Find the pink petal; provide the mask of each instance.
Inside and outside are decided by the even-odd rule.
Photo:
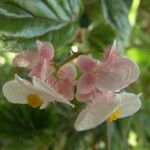
[[[56,89],[55,89],[51,86],[44,82],[42,80],[35,77],[33,77],[33,83],[34,87],[38,90],[41,90],[49,95],[49,99],[50,97],[49,101],[55,101],[65,103],[71,105],[73,107],[75,106],[68,101],[67,100],[66,98],[65,98],[56,91]]]
[[[90,99],[92,95],[92,92],[90,92],[86,94],[82,94],[78,92],[76,92],[76,96],[75,96],[77,100],[83,102],[87,103],[90,102]]]
[[[109,91],[105,92],[99,91],[99,90],[95,88],[95,89],[90,92],[86,94],[82,94],[78,92],[76,94],[76,98],[77,100],[83,102],[88,103],[90,103],[88,104],[97,102],[102,103],[107,103],[107,102],[115,99],[115,94],[113,92]]]
[[[66,64],[59,69],[58,74],[57,74],[59,78],[63,79],[67,79],[71,82],[74,82],[77,75],[76,69],[74,65],[70,63]]]
[[[82,70],[87,72],[92,71],[95,67],[97,63],[96,60],[93,59],[89,57],[84,55],[80,55],[78,58],[77,63],[81,70],[82,72]]]
[[[24,52],[23,52],[19,54],[13,59],[13,63],[15,66],[28,68],[29,69],[33,68],[35,65],[36,64],[40,61],[41,61],[41,56],[35,52],[31,52],[28,51]]]
[[[43,61],[44,62],[40,62],[35,65],[33,69],[31,69],[30,73],[28,75],[29,77],[33,77],[34,76],[43,80],[44,81],[49,80],[50,77],[55,70],[53,66],[50,64],[49,63],[45,58]]]
[[[47,61],[46,60],[45,58],[43,64],[41,67],[40,74],[42,75],[40,75],[42,80],[45,81],[48,75],[49,71],[48,67],[49,69],[49,65]]]
[[[86,94],[90,92],[94,89],[96,85],[96,81],[94,76],[95,75],[86,73],[84,74],[80,77],[80,78],[77,83],[77,90],[79,93]]]
[[[59,94],[60,94],[66,98],[68,100],[72,100],[74,97],[73,85],[67,80],[62,80],[60,79],[57,84],[58,86],[58,90]]]
[[[113,69],[111,68],[115,66],[116,68],[115,64],[116,65],[118,61],[117,50],[116,46],[116,42],[114,41],[113,45],[107,49],[105,51],[103,56],[104,58],[104,62],[100,64],[101,71],[102,70],[103,70],[107,71]]]
[[[100,70],[99,75],[97,75],[97,79],[96,85],[97,83],[97,88],[100,90],[110,90],[114,91],[115,90],[119,90],[127,86],[135,81],[136,81],[139,76],[139,70],[138,65],[131,60],[127,58],[121,58],[123,59],[118,59],[118,62],[114,64],[110,71],[108,70],[104,71],[104,69]]]
[[[135,62],[128,58],[122,58],[123,59],[120,59],[121,64],[122,62],[122,69],[124,66],[124,70],[128,70],[129,74],[128,72],[128,78],[127,76],[125,83],[126,81],[127,86],[128,85],[136,81],[138,78],[140,74],[140,70],[138,66]]]
[[[39,63],[32,69],[28,75],[29,77],[33,77],[34,76],[38,78],[41,78],[41,69],[43,64],[41,62]]]
[[[104,56],[102,57],[104,57],[104,61],[110,61],[108,62],[112,61],[111,62],[115,61],[115,60],[117,57],[117,52],[116,41],[114,41],[112,46],[105,50]]]
[[[45,83],[50,86],[54,88],[56,91],[58,89],[58,85],[57,84],[58,80],[54,75],[50,75],[49,77],[45,79]]]
[[[36,41],[37,49],[39,54],[44,58],[48,60],[52,60],[54,56],[54,48],[52,44],[48,42],[46,42]]]

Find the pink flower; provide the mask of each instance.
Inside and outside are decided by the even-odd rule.
[[[66,64],[60,68],[57,74],[58,80],[57,84],[58,92],[69,100],[72,100],[74,97],[74,86],[76,85],[76,81],[75,79],[77,75],[76,69],[74,65],[70,63]]]
[[[139,110],[141,106],[141,102],[139,98],[141,94],[137,95],[130,93],[125,93],[123,92],[118,94],[114,92],[123,88],[127,86],[133,82],[138,78],[139,74],[139,69],[137,65],[133,61],[128,58],[122,58],[117,56],[115,42],[109,51],[108,49],[104,54],[104,61],[102,62],[83,55],[78,57],[78,61],[77,63],[82,72],[81,76],[77,83],[76,99],[82,102],[86,103],[86,107],[80,112],[76,120],[75,125],[76,130],[80,131],[89,129],[93,128],[97,126],[106,120],[110,121],[114,121],[120,118],[126,117],[131,115]]]
[[[110,50],[106,51],[106,53],[104,55],[104,61],[102,62],[99,61],[91,58],[87,56],[82,55],[78,57],[78,61],[77,63],[82,72],[83,73],[78,81],[77,86],[77,92],[84,94],[88,93],[95,88],[96,88],[103,91],[114,91],[119,90],[127,86],[137,80],[137,79],[139,75],[139,68],[137,64],[131,60],[132,59],[119,57],[118,58],[117,53],[115,43],[114,43]]]
[[[51,43],[38,41],[36,42],[37,46],[37,51],[35,52],[24,52],[16,56],[13,62],[16,66],[28,68],[30,71],[29,76],[32,77],[34,76],[41,79],[43,81],[57,90],[57,92],[68,100],[72,100],[74,97],[74,87],[76,83],[75,79],[76,77],[76,70],[73,64],[66,64],[59,69],[56,75],[55,73],[56,69],[53,67],[52,62],[54,55],[54,49]]]
[[[43,80],[48,84],[54,87],[57,91],[57,92],[68,100],[72,100],[74,97],[74,87],[76,83],[76,79],[75,81],[76,75],[77,75],[76,70],[73,64],[69,63],[67,64],[66,64],[59,69],[56,76],[52,75],[48,77],[46,77],[47,73],[42,72]],[[44,68],[46,68],[45,66]],[[46,72],[46,69],[45,70]]]
[[[41,78],[41,76],[42,70],[44,66],[42,65],[46,65],[43,63],[47,63],[48,66],[49,64],[49,69],[51,73],[52,73],[54,69],[52,65],[51,66],[54,55],[54,48],[52,44],[47,42],[45,42],[37,41],[36,43],[37,47],[37,51],[34,52],[28,51],[22,53],[17,55],[14,59],[13,62],[15,66],[24,67],[30,70],[29,76],[35,76],[39,78]]]

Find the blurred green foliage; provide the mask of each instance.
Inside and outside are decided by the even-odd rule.
[[[122,53],[124,53],[134,60],[139,64],[141,71],[141,75],[138,81],[130,86],[126,90],[137,94],[142,92],[142,109],[137,113],[129,118],[121,119],[113,123],[109,123],[109,138],[111,150],[149,150],[150,148],[150,90],[150,14],[150,1],[148,0],[143,1],[137,0],[54,0],[1,0],[0,5],[0,88],[7,81],[14,78],[14,74],[16,73],[26,78],[28,73],[24,70],[12,66],[11,62],[14,54],[11,52],[16,52],[28,49],[35,50],[35,42],[37,39],[42,40],[51,41],[56,48],[56,61],[60,61],[69,55],[70,55],[70,49],[72,45],[78,45],[81,50],[92,49],[92,56],[97,58],[101,56],[102,50],[116,39],[119,41],[119,46],[122,50]],[[53,104],[44,110],[33,109],[28,106],[9,104],[3,96],[2,92],[0,92],[0,150],[101,150],[105,149],[105,128],[104,124],[94,129],[88,131],[80,132],[75,131],[73,126],[76,116],[80,111],[75,109],[74,110],[62,104]],[[138,9],[137,8],[132,10],[132,19],[136,19],[135,24],[129,25],[134,21],[129,19],[129,15],[131,14],[132,5],[140,2]]]

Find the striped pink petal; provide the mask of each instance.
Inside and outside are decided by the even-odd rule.
[[[66,64],[59,69],[57,75],[57,76],[62,79],[66,79],[70,81],[70,82],[74,82],[77,75],[76,69],[74,65],[70,63]]]
[[[110,90],[114,91],[115,90],[119,90],[123,88],[128,86],[130,84],[136,81],[139,76],[139,69],[138,65],[131,60],[132,59],[124,58],[119,58],[116,63],[113,64],[113,68],[112,66],[109,70],[107,68],[106,72],[102,67],[102,69],[100,68],[99,74],[95,77],[97,78],[96,81],[97,88],[100,90]]]
[[[77,90],[79,93],[86,94],[90,92],[95,88],[96,84],[96,80],[95,76],[91,73],[92,74],[88,73],[84,73],[86,74],[83,74],[80,78],[77,83]]]
[[[39,54],[35,52],[26,51],[24,52],[23,52],[17,55],[13,60],[13,64],[18,67],[24,67],[30,69],[32,69],[36,64],[37,66],[37,62],[38,64],[42,59],[42,58]]]
[[[52,44],[48,42],[43,42],[38,40],[37,42],[36,40],[37,49],[38,53],[44,58],[51,61],[53,59],[54,55],[54,48]]]
[[[87,72],[91,71],[95,68],[96,64],[96,60],[93,59],[87,56],[83,55],[82,55],[78,57],[77,63],[81,70],[82,71],[86,71]]]
[[[65,79],[67,80],[60,80],[62,79],[58,80],[57,84],[58,92],[58,93],[64,97],[68,100],[72,100],[74,97],[74,85],[70,82],[68,81],[70,80]]]

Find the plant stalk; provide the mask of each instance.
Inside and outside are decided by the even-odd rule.
[[[79,56],[82,55],[86,55],[90,53],[92,51],[88,51],[84,52],[74,52],[73,55],[70,56],[59,63],[54,66],[58,69],[65,64],[73,60]]]
[[[105,130],[105,150],[110,150],[110,144],[109,137],[109,133],[108,124],[106,120],[105,124],[105,128],[104,126]]]

